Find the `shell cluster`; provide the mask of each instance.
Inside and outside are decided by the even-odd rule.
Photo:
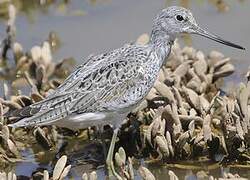
[[[16,41],[15,36],[15,25],[16,9],[11,3],[9,6],[9,18],[7,22],[6,33],[6,37],[2,40],[0,50],[1,55],[0,60],[1,65],[0,68],[0,75],[6,79],[11,81],[11,88],[17,88],[28,83],[32,89],[32,93],[36,94],[33,100],[36,101],[40,100],[41,95],[46,96],[46,92],[50,89],[56,88],[65,78],[69,73],[71,71],[75,61],[71,58],[66,58],[56,63],[53,61],[52,52],[61,44],[55,32],[50,32],[48,39],[44,41],[41,45],[36,45],[32,47],[29,51],[25,52],[24,49],[20,43]],[[38,95],[40,98],[36,99]]]
[[[20,160],[19,150],[23,149],[28,146],[24,141],[29,139],[29,131],[17,130],[16,131],[10,130],[6,124],[17,119],[14,115],[7,119],[3,117],[7,114],[11,115],[16,110],[21,109],[34,103],[42,100],[61,83],[70,72],[75,61],[71,58],[67,58],[55,63],[52,56],[53,51],[59,43],[57,35],[53,32],[50,33],[48,39],[43,42],[41,46],[33,46],[29,51],[25,52],[21,44],[15,40],[15,30],[16,8],[10,3],[8,10],[8,17],[6,31],[6,37],[2,40],[0,48],[0,76],[5,79],[3,83],[1,83],[3,91],[3,97],[0,97],[0,164],[3,165],[9,162],[15,162]],[[54,145],[57,140],[57,132],[54,127],[44,127],[42,128],[38,127],[32,130],[33,138],[37,140],[44,149],[49,149]],[[20,89],[26,88],[26,91],[30,92],[29,96],[23,94]]]

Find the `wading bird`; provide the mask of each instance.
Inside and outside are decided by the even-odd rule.
[[[124,120],[130,111],[140,104],[153,86],[155,81],[162,66],[169,55],[173,44],[177,36],[182,33],[197,34],[229,46],[240,49],[244,49],[243,47],[222,39],[216,35],[210,33],[200,27],[196,22],[191,12],[185,8],[173,6],[162,10],[156,17],[153,22],[153,27],[149,43],[145,45],[133,44],[125,46],[103,54],[88,57],[56,90],[45,99],[40,102],[31,105],[19,113],[27,114],[31,117],[26,117],[15,123],[8,125],[15,128],[18,127],[47,125],[55,125],[75,130],[76,129],[86,128],[90,126],[101,126],[107,124],[112,124],[115,129],[113,135],[106,162],[109,171],[112,165],[112,160],[115,142],[118,130],[122,120]]]

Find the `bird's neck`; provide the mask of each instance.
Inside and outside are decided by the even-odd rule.
[[[171,49],[172,44],[174,43],[175,37],[173,37],[169,35],[163,31],[159,29],[154,29],[151,34],[150,42],[149,42],[152,47],[153,51],[155,51],[155,52],[157,56],[160,61],[160,65],[164,64],[165,60],[169,54]]]

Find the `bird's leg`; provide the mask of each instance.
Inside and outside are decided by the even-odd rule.
[[[101,124],[100,126],[96,126],[97,130],[96,128],[97,132],[97,139],[100,138],[101,140],[101,142],[100,142],[102,146],[103,150],[103,154],[104,160],[106,160],[107,154],[107,147],[104,134],[103,126]]]
[[[115,176],[117,175],[119,176],[115,171],[114,165],[113,162],[113,157],[115,145],[117,136],[119,129],[120,128],[116,128],[113,133],[112,139],[110,145],[107,157],[106,162],[108,173],[108,175],[110,179]]]

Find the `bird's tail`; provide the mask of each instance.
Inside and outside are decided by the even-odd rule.
[[[10,127],[16,128],[19,127],[36,126],[49,125],[53,123],[54,122],[66,117],[68,114],[66,109],[62,107],[57,107],[59,108],[50,109],[41,111],[30,117],[27,117],[20,120],[12,124],[7,125]]]

